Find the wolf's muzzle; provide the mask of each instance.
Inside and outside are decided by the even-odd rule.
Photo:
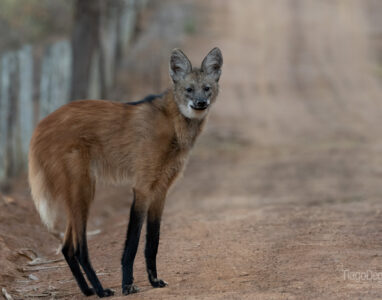
[[[192,105],[191,106],[193,109],[198,110],[205,110],[209,105],[208,101],[203,99],[199,99],[195,101],[194,101]]]

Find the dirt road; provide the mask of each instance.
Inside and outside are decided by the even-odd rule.
[[[382,5],[378,1],[334,0],[242,0],[238,1],[215,0],[196,3],[196,33],[186,39],[184,47],[193,61],[199,61],[213,45],[221,47],[224,57],[224,64],[220,98],[213,111],[206,131],[195,148],[185,173],[168,198],[164,215],[158,260],[159,276],[170,283],[165,289],[152,289],[146,279],[143,254],[143,238],[136,258],[135,279],[142,292],[127,298],[137,299],[382,299],[382,143],[381,135],[382,97],[381,78],[377,76],[381,66],[377,59],[376,37],[381,36],[382,25],[378,18],[382,13]],[[18,300],[34,296],[52,298],[83,299],[64,261],[43,265],[49,268],[37,271],[27,265],[34,252],[47,259],[62,258],[54,253],[60,243],[48,235],[31,208],[23,182],[2,205],[0,228],[1,261],[10,275],[0,277],[9,292]],[[90,222],[90,257],[105,287],[113,288],[120,297],[120,259],[127,224],[131,193],[128,188],[108,188],[100,187]],[[14,271],[15,267],[24,268],[23,272]],[[18,214],[11,212],[18,204]],[[27,219],[29,227],[20,226]]]

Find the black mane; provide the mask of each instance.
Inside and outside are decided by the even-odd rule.
[[[137,105],[145,103],[150,103],[159,98],[162,98],[163,94],[159,94],[155,95],[153,94],[151,94],[140,100],[131,102],[127,102],[124,104],[133,105]]]

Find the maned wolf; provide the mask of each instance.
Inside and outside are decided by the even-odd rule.
[[[49,115],[39,123],[32,137],[29,154],[29,180],[34,201],[42,220],[49,229],[54,230],[61,206],[66,213],[67,224],[63,243],[62,252],[83,294],[88,296],[95,293],[100,297],[113,296],[113,291],[103,288],[89,260],[86,237],[86,228],[89,210],[95,194],[95,186],[98,181],[121,184],[131,183],[134,197],[130,213],[130,217],[122,260],[122,294],[136,293],[138,289],[133,283],[133,264],[136,254],[142,225],[147,215],[147,232],[145,254],[148,278],[153,287],[163,287],[168,284],[157,277],[156,258],[159,240],[161,218],[167,191],[181,171],[195,140],[204,126],[208,112],[218,93],[218,84],[223,61],[221,51],[216,47],[205,56],[200,68],[192,68],[191,63],[183,52],[178,49],[172,50],[170,62],[170,73],[173,83],[171,87],[159,96],[149,96],[138,102],[123,103],[95,100],[76,101],[65,105]],[[93,288],[89,287],[82,273],[81,266]]]

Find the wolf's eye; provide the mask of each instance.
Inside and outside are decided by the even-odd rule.
[[[210,89],[210,87],[209,86],[205,86],[204,89],[204,91],[208,92]]]
[[[193,88],[189,87],[190,88],[186,88],[186,92],[191,93],[193,90]]]

